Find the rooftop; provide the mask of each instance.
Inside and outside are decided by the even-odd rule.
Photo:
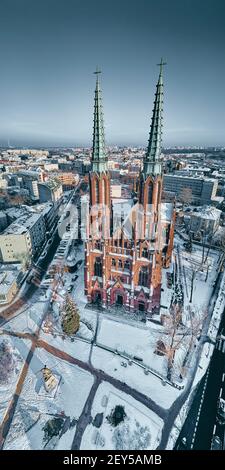
[[[14,282],[16,281],[18,273],[10,271],[8,272],[0,272],[0,295],[5,295],[8,291]]]

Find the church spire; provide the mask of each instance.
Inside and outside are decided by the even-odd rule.
[[[162,174],[161,153],[162,127],[163,113],[163,67],[165,64],[162,59],[159,65],[160,69],[159,77],[156,89],[154,105],[152,119],[150,131],[147,151],[144,160],[144,164],[143,171],[145,175],[152,175],[154,176]]]
[[[96,76],[95,100],[94,107],[94,119],[93,138],[92,161],[92,171],[98,173],[107,171],[108,167],[105,146],[104,127],[102,106],[102,102],[100,85],[99,80],[99,75],[101,72],[97,67],[95,72]]]

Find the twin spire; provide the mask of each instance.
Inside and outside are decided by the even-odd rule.
[[[94,119],[93,138],[92,161],[92,172],[104,172],[108,170],[107,158],[106,154],[105,145],[104,126],[102,106],[102,102],[100,85],[99,80],[99,74],[102,72],[97,68],[95,72],[96,76],[95,100],[94,107]]]
[[[163,109],[163,67],[165,64],[161,58],[160,67],[159,79],[157,83],[154,103],[152,119],[147,150],[144,159],[143,172],[145,176],[151,175],[156,176],[162,173],[161,153]],[[108,169],[108,161],[105,148],[104,123],[103,119],[102,102],[99,78],[100,70],[97,68],[95,72],[96,76],[95,101],[94,108],[94,120],[93,139],[92,162],[92,172],[106,172]]]
[[[154,176],[162,174],[161,152],[163,119],[163,67],[165,64],[161,58],[160,66],[160,70],[159,77],[156,88],[155,98],[151,125],[149,137],[148,145],[146,153],[144,160],[143,172],[145,176],[152,175]]]

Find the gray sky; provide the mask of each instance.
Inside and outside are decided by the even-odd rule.
[[[92,137],[93,105],[95,78],[92,73],[98,64],[103,71],[101,79],[102,83],[107,144],[134,144],[147,145],[151,114],[158,71],[157,65],[162,55],[168,63],[165,69],[165,113],[163,141],[165,145],[195,144],[206,145],[225,145],[224,123],[225,119],[225,22],[225,2],[221,0],[43,0],[0,0],[0,143],[4,144],[9,138],[11,144],[68,145],[91,144]]]

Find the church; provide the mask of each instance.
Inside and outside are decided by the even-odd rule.
[[[105,145],[102,100],[99,76],[100,71],[96,71],[96,86],[95,90],[93,143],[91,163],[91,170],[89,174],[89,189],[90,197],[88,225],[85,246],[85,294],[89,303],[100,304],[104,310],[116,306],[124,309],[128,312],[143,312],[143,315],[149,318],[160,312],[160,304],[162,276],[162,270],[169,267],[173,248],[175,217],[174,202],[162,203],[163,175],[161,150],[163,111],[163,62],[161,61],[158,81],[156,86],[156,90],[148,144],[140,172],[136,195],[133,199],[128,214],[121,213],[120,224],[114,212],[115,208],[110,194],[110,175]]]

